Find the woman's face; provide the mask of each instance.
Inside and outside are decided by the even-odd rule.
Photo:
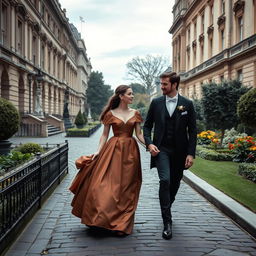
[[[134,96],[133,92],[131,88],[128,88],[124,94],[122,95],[120,95],[121,101],[122,101],[127,104],[131,104],[133,100]]]

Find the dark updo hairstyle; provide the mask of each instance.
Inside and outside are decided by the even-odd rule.
[[[100,116],[100,121],[102,121],[103,120],[105,115],[109,110],[114,109],[118,107],[120,103],[120,95],[124,95],[126,93],[127,89],[131,88],[130,86],[126,85],[119,85],[115,90],[115,91],[114,95],[110,98],[107,104],[104,108]]]

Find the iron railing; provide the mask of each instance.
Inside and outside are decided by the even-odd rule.
[[[41,155],[38,153],[35,159],[11,172],[11,173],[0,180],[0,254],[10,242],[17,231],[17,227],[21,226],[22,220],[26,218],[41,207],[42,200],[46,198],[46,194],[53,185],[60,183],[61,179],[68,171],[68,141],[62,144],[56,144],[58,146]]]

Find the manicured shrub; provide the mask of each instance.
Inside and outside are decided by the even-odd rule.
[[[6,99],[0,98],[0,140],[6,140],[16,133],[18,131],[20,118],[19,115],[18,111],[14,105]]]
[[[197,146],[197,155],[202,158],[207,160],[218,161],[232,161],[233,157],[232,154],[226,152],[220,151],[221,152],[211,149],[200,146]]]
[[[38,152],[42,152],[44,151],[42,147],[39,144],[35,143],[26,143],[16,148],[15,151],[18,151],[24,154],[28,153],[35,154]]]
[[[82,111],[79,111],[75,119],[75,123],[77,126],[81,126],[85,125],[85,121],[84,116],[81,112]]]
[[[238,173],[248,179],[254,182],[256,182],[256,165],[252,163],[240,163],[238,169]]]
[[[93,124],[88,125],[80,129],[76,128],[72,128],[67,130],[66,132],[66,136],[69,137],[88,137],[94,133],[101,125],[99,122],[93,122]]]

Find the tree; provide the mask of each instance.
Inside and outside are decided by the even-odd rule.
[[[75,119],[75,122],[74,122],[77,126],[78,128],[82,127],[81,128],[85,125],[85,120],[83,114],[82,115],[81,111],[80,109]]]
[[[91,74],[88,82],[87,97],[88,104],[90,105],[91,113],[93,117],[99,116],[102,111],[103,108],[106,104],[109,98],[113,93],[113,90],[111,90],[111,86],[109,85],[104,84],[103,75],[102,73],[97,71],[93,71]]]
[[[156,56],[148,55],[144,58],[136,57],[126,64],[126,66],[128,70],[128,75],[133,79],[137,81],[146,88],[146,93],[149,94],[153,88],[155,79],[159,76],[161,72],[163,72],[167,65],[167,59],[161,56]]]
[[[146,94],[146,90],[144,86],[140,84],[136,83],[131,83],[130,85],[132,89],[134,94]]]
[[[193,103],[196,114],[196,118],[197,130],[198,133],[203,132],[201,131],[205,130],[205,126],[204,117],[203,108],[201,100],[197,99],[193,99]]]
[[[230,81],[224,81],[220,84],[213,83],[202,85],[202,103],[205,120],[207,130],[208,129],[217,129],[221,130],[221,143],[224,136],[225,129],[229,129],[236,126],[238,123],[238,117],[236,111],[237,107],[237,103],[241,95],[242,95],[248,91],[248,88],[243,86],[240,81],[236,80]]]
[[[250,89],[248,92],[241,96],[238,102],[237,111],[237,113],[242,123],[250,127],[255,128],[256,128],[256,88],[252,88],[254,89]]]

